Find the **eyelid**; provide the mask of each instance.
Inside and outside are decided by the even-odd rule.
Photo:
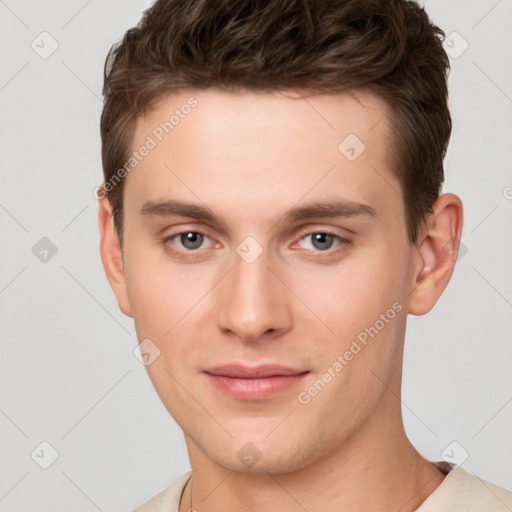
[[[189,233],[199,233],[211,239],[213,238],[207,232],[211,232],[211,228],[208,226],[200,222],[188,221],[190,222],[184,222],[174,223],[171,225],[167,225],[161,229],[155,234],[160,238],[170,238],[174,237],[178,235]]]
[[[354,239],[357,235],[357,232],[342,225],[332,224],[327,224],[320,222],[310,222],[301,226],[296,235],[296,241],[292,243],[291,250],[304,250],[304,255],[313,258],[328,258],[341,257],[348,249],[354,245]],[[298,246],[304,238],[319,233],[330,235],[335,239],[333,246],[327,249],[305,248]]]
[[[185,229],[181,228],[180,230],[173,233],[170,233],[160,238],[160,243],[169,251],[178,257],[193,258],[198,258],[204,255],[205,250],[219,244],[219,243],[207,234],[203,229],[199,228]],[[210,243],[208,247],[193,249],[181,248],[174,239],[186,233],[196,233],[201,235],[210,240]]]
[[[340,245],[348,245],[352,244],[352,240],[340,234],[336,233],[332,229],[319,227],[318,230],[308,226],[308,228],[303,228],[296,237],[291,247],[297,246],[300,241],[309,236],[320,233],[329,235],[334,237],[338,242],[335,246],[325,250],[313,250],[313,252],[329,254],[327,253],[334,253]],[[161,241],[165,246],[168,242],[172,241],[181,235],[189,233],[198,233],[211,241],[210,247],[222,245],[210,236],[209,236],[205,229],[195,228],[186,229],[181,228],[180,230],[162,237]],[[172,249],[175,253],[180,254],[197,255],[204,252],[208,247],[197,249],[194,250],[184,248],[182,249]]]
[[[320,233],[334,236],[334,237],[347,243],[351,242],[350,238],[338,232],[336,232],[334,228],[322,227],[316,228],[309,226],[300,230],[297,235],[297,240],[301,240],[307,236]],[[354,234],[351,230],[350,233]],[[344,231],[350,231],[345,229]]]
[[[331,247],[327,249],[323,250],[319,249],[304,249],[304,250],[313,252],[321,254],[331,254],[337,251],[341,245],[348,245],[352,243],[351,240],[337,234],[326,231],[313,231],[305,234],[298,239],[291,247],[297,246],[302,241],[306,238],[316,234],[325,234],[331,236],[335,239],[336,243]]]

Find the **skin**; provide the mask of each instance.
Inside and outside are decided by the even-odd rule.
[[[194,95],[199,104],[127,175],[124,192],[123,253],[113,225],[108,199],[99,200],[99,219],[102,262],[122,312],[134,318],[139,341],[150,339],[161,353],[146,369],[165,407],[183,429],[193,475],[181,497],[180,511],[192,506],[199,511],[251,510],[314,511],[415,510],[441,483],[444,475],[414,449],[404,431],[400,403],[403,347],[407,314],[423,315],[433,307],[452,276],[462,229],[462,204],[454,194],[441,194],[413,244],[408,240],[401,184],[393,172],[389,150],[391,129],[385,102],[365,91],[299,99],[292,94],[206,91],[185,91],[162,98],[151,111],[137,121],[132,147],[139,148],[156,126]],[[310,371],[302,383],[266,401],[243,401],[226,396],[213,387],[201,371],[208,367],[235,361],[251,365],[272,362]],[[324,374],[364,329],[374,325],[396,303],[402,308],[306,406],[296,397]],[[331,217],[309,217],[293,222],[287,215],[291,209],[328,201],[343,201],[370,207],[375,212]],[[207,220],[186,216],[140,213],[145,203],[176,200],[205,208],[218,218]],[[337,148],[348,134],[355,134],[367,147],[355,161],[349,161]],[[235,250],[250,235],[263,251],[249,264]],[[260,461],[247,468],[236,455],[250,441],[261,454]],[[177,234],[198,231],[206,234],[200,249],[188,250]],[[335,234],[331,248],[315,244],[311,233]]]

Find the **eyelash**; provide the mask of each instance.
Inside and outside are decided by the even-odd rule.
[[[333,246],[325,250],[311,249],[314,253],[323,254],[333,254],[340,250],[340,246],[346,246],[351,244],[351,241],[348,239],[336,234],[329,231],[314,231],[312,232],[306,232],[301,234],[298,242],[292,244],[295,246],[301,241],[308,237],[311,237],[315,235],[320,234],[331,236],[334,238]]]
[[[183,231],[167,236],[162,239],[162,244],[167,248],[170,242],[178,238],[182,235],[190,233],[199,234],[206,238],[210,238],[205,232],[198,230],[187,230]],[[196,257],[200,254],[200,249],[193,250],[187,249],[183,249],[177,250],[173,248],[169,248],[172,252],[174,254],[178,256],[188,257],[193,256],[191,257]]]
[[[306,231],[301,233],[298,241],[293,244],[294,247],[301,241],[306,238],[318,234],[323,234],[333,236],[336,243],[333,247],[325,250],[313,250],[314,253],[329,255],[335,254],[345,246],[349,246],[353,243],[351,240],[336,234],[329,231]],[[166,247],[168,247],[169,243],[182,235],[190,233],[199,234],[211,240],[209,236],[204,232],[200,230],[186,230],[167,236],[162,239],[162,244]],[[172,248],[170,249],[176,256],[191,257],[199,257],[202,249],[197,249],[193,250],[189,249],[183,249],[177,250]]]

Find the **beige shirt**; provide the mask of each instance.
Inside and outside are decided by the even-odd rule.
[[[459,466],[452,469],[447,463],[440,462],[434,464],[447,475],[441,484],[423,503],[415,512],[512,512],[512,492],[492,484],[474,475],[467,472]],[[178,512],[179,502],[184,488],[191,475],[190,470],[179,477],[167,488],[133,511],[134,512]]]

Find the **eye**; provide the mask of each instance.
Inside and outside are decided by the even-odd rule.
[[[182,246],[185,250],[190,251],[194,251],[201,248],[203,244],[208,238],[207,236],[199,232],[190,231],[176,234],[168,238],[167,241],[171,240],[176,241],[177,244]]]
[[[327,251],[343,242],[349,242],[336,235],[330,233],[322,232],[317,232],[315,233],[311,233],[302,238],[299,243],[309,240],[309,243],[306,243],[304,248],[308,249],[312,249],[320,251]]]

